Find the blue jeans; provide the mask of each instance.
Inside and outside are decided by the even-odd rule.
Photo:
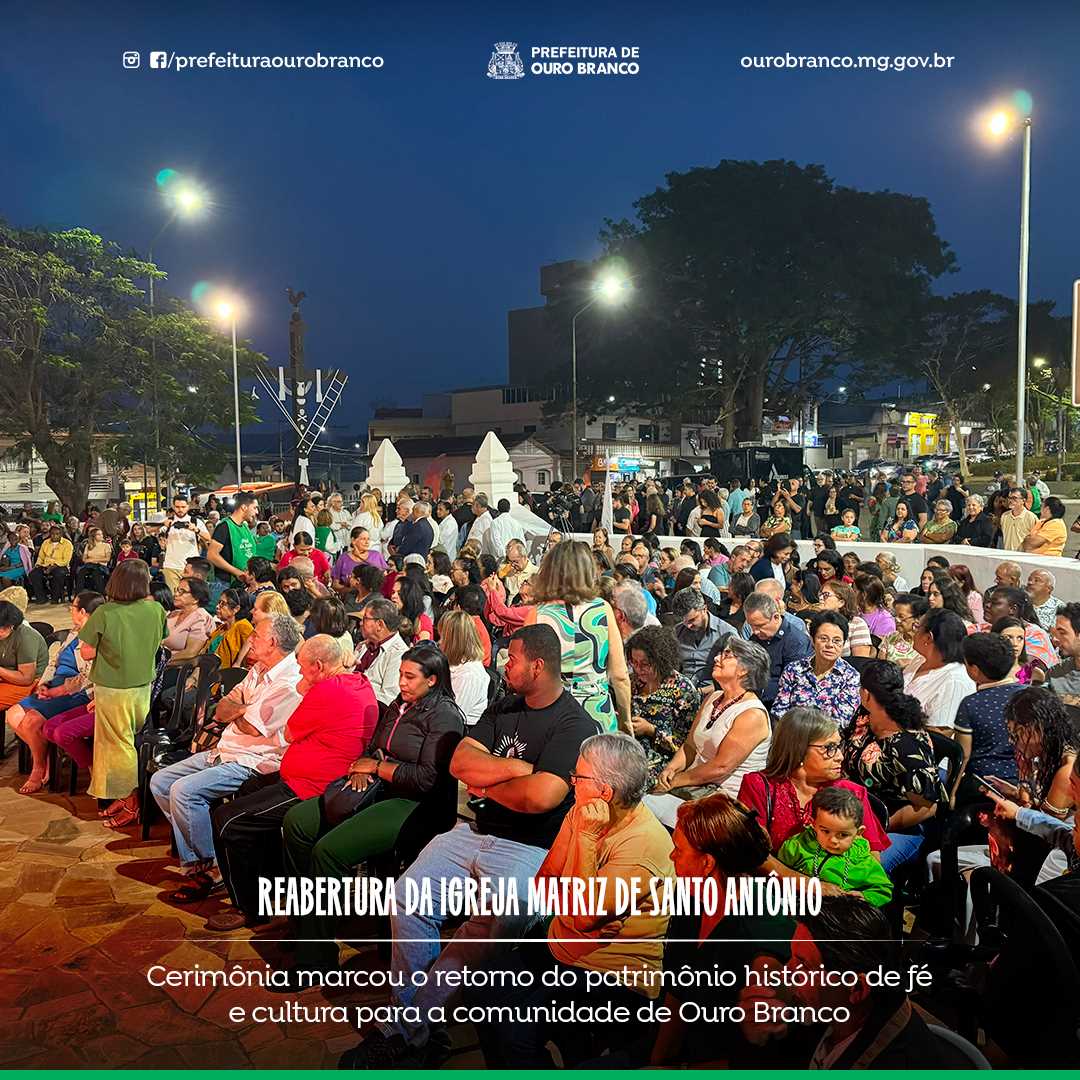
[[[899,833],[887,833],[891,845],[882,852],[880,861],[883,869],[891,876],[893,870],[910,862],[916,857],[922,845],[924,839],[921,831],[913,834]]]
[[[475,832],[468,823],[459,823],[450,831],[435,837],[423,850],[402,878],[419,882],[426,878],[432,880],[433,913],[405,914],[405,889],[398,881],[396,898],[399,914],[391,917],[393,937],[391,969],[405,984],[393,991],[395,1006],[415,1006],[423,1018],[431,1008],[445,1005],[457,991],[438,979],[434,971],[492,968],[499,954],[512,948],[512,944],[494,939],[522,937],[536,918],[527,913],[528,887],[548,852],[543,849]],[[439,879],[469,879],[516,879],[519,915],[471,917],[440,950],[440,929],[443,922],[443,891],[438,885]],[[403,1021],[396,1025],[379,1025],[384,1035],[400,1034],[413,1045],[423,1045],[428,1040],[428,1024],[422,1019],[417,1023]],[[428,984],[418,989],[411,984],[411,973],[422,970],[429,972]]]
[[[211,862],[215,859],[210,812],[211,802],[236,791],[255,771],[247,766],[226,762],[209,765],[209,751],[199,753],[168,766],[152,775],[150,785],[152,795],[173,828],[178,854],[182,865]]]

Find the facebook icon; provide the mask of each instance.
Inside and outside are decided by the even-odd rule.
[[[167,60],[168,54],[163,51],[154,51],[150,53],[150,66],[152,69],[157,68],[163,68],[167,67]]]

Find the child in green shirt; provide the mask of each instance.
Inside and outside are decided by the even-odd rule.
[[[811,802],[812,824],[783,843],[777,854],[779,861],[792,869],[838,886],[844,890],[858,892],[870,905],[883,906],[891,900],[893,885],[863,835],[863,804],[853,792],[839,787],[826,787],[817,792]]]

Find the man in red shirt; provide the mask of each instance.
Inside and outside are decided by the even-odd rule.
[[[287,811],[300,801],[323,794],[330,783],[346,774],[351,763],[363,752],[377,724],[379,712],[374,691],[366,675],[346,672],[341,644],[329,635],[315,635],[302,644],[297,657],[302,677],[297,689],[303,698],[280,734],[287,747],[281,761],[280,773],[258,777],[241,787],[237,797],[212,813],[214,845],[222,877],[235,906],[208,919],[206,929],[228,931],[268,921],[258,914],[259,878],[281,875],[281,827]]]

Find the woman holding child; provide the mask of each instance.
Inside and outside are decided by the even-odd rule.
[[[880,852],[889,847],[889,840],[870,803],[865,787],[842,777],[842,743],[835,720],[816,709],[796,707],[776,720],[764,770],[747,774],[743,779],[739,792],[739,801],[757,811],[759,819],[769,833],[771,850],[777,851],[786,840],[796,835],[811,823],[811,801],[818,792],[832,786],[851,792],[862,803],[864,835],[872,851]]]

